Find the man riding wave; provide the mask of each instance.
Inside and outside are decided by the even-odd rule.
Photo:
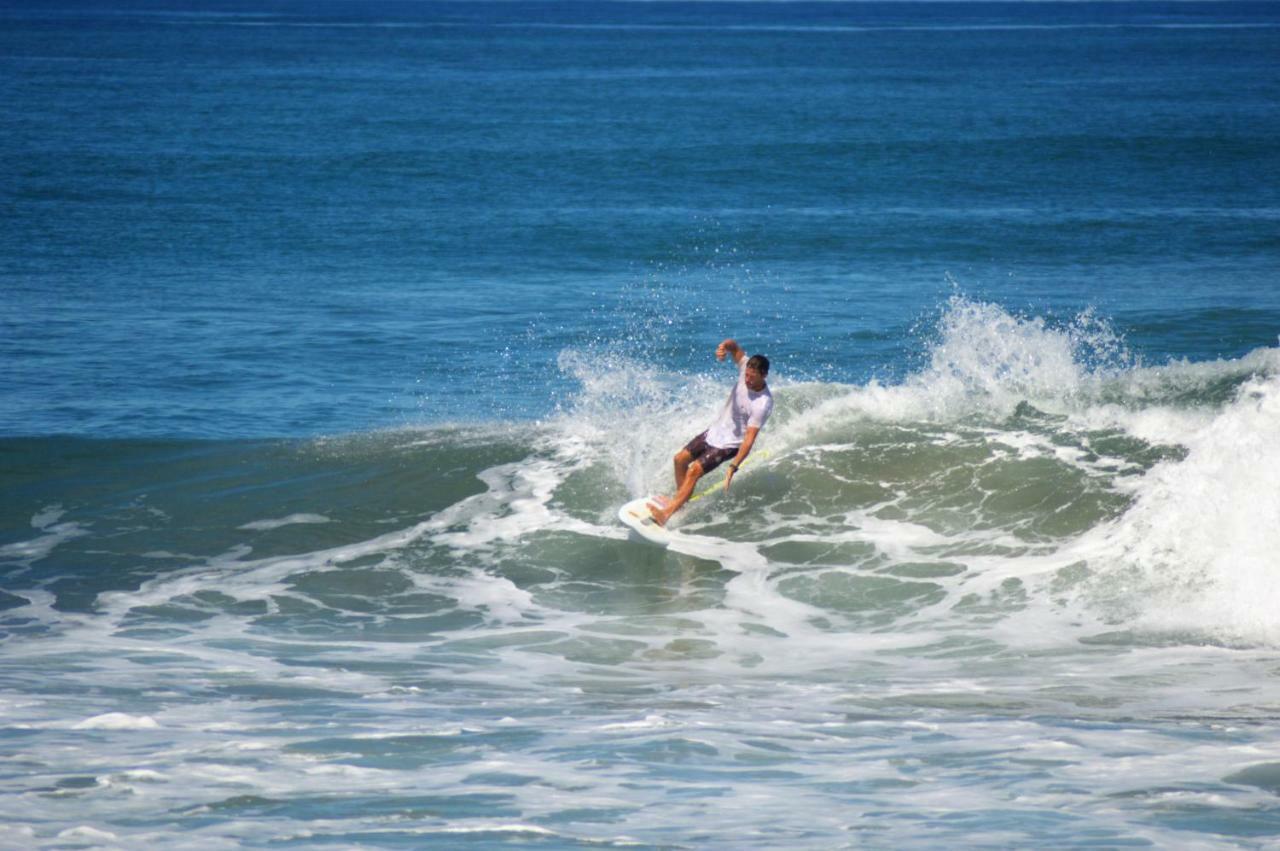
[[[728,399],[714,423],[694,438],[674,456],[674,466],[676,493],[672,498],[660,497],[648,505],[656,524],[663,525],[690,499],[698,480],[730,458],[724,488],[729,489],[732,478],[751,451],[758,434],[772,412],[773,398],[766,382],[769,366],[769,358],[759,354],[750,356],[732,339],[725,339],[716,349],[717,361],[730,356],[739,368],[739,377]]]

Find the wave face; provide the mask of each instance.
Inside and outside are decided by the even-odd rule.
[[[579,389],[554,417],[539,422],[401,430],[305,441],[166,442],[6,439],[3,565],[4,731],[22,768],[0,781],[4,841],[30,845],[186,842],[215,848],[244,841],[372,847],[494,847],[506,844],[672,846],[702,835],[715,847],[828,847],[835,841],[914,848],[956,843],[1075,845],[1083,822],[1093,844],[1224,845],[1277,829],[1275,685],[1264,673],[1280,647],[1275,553],[1280,551],[1280,502],[1270,480],[1280,461],[1280,348],[1261,348],[1239,359],[1145,367],[1091,314],[1061,326],[955,298],[914,371],[895,383],[776,382],[777,408],[754,463],[724,492],[700,500],[677,519],[678,541],[666,552],[629,540],[612,515],[627,498],[667,487],[669,454],[713,414],[726,378],[678,374],[591,350],[565,349],[560,368]]]

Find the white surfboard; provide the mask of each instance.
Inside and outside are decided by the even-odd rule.
[[[679,537],[688,540],[677,533],[657,524],[647,506],[651,502],[657,502],[661,498],[654,496],[646,496],[631,501],[622,506],[618,512],[618,518],[637,535],[650,543],[665,547]],[[692,504],[723,488],[723,479],[715,483],[708,485],[689,499],[687,504]],[[767,459],[770,453],[766,450],[754,453],[743,462],[744,467],[753,461]]]
[[[654,501],[654,497],[646,496],[631,501],[622,506],[618,512],[619,519],[637,535],[649,542],[659,546],[665,547],[671,542],[673,533],[655,522],[647,503]]]

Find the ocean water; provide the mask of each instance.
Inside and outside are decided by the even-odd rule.
[[[0,0],[0,848],[1273,848],[1280,831],[1280,6],[1263,3],[685,3]],[[632,497],[670,489],[670,455],[712,418],[734,375],[712,355],[725,335],[771,357],[776,408],[750,468],[679,516],[667,551],[629,539],[614,512]]]

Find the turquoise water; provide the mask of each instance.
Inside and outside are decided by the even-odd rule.
[[[1280,73],[1280,15],[1274,5],[1241,3],[192,3],[0,2],[0,293],[0,847],[689,848],[1266,847],[1280,830],[1280,561],[1280,293]],[[629,498],[670,488],[670,454],[711,419],[733,376],[712,353],[727,334],[772,358],[776,407],[755,462],[732,486],[685,511],[666,552],[629,540],[613,515]]]

